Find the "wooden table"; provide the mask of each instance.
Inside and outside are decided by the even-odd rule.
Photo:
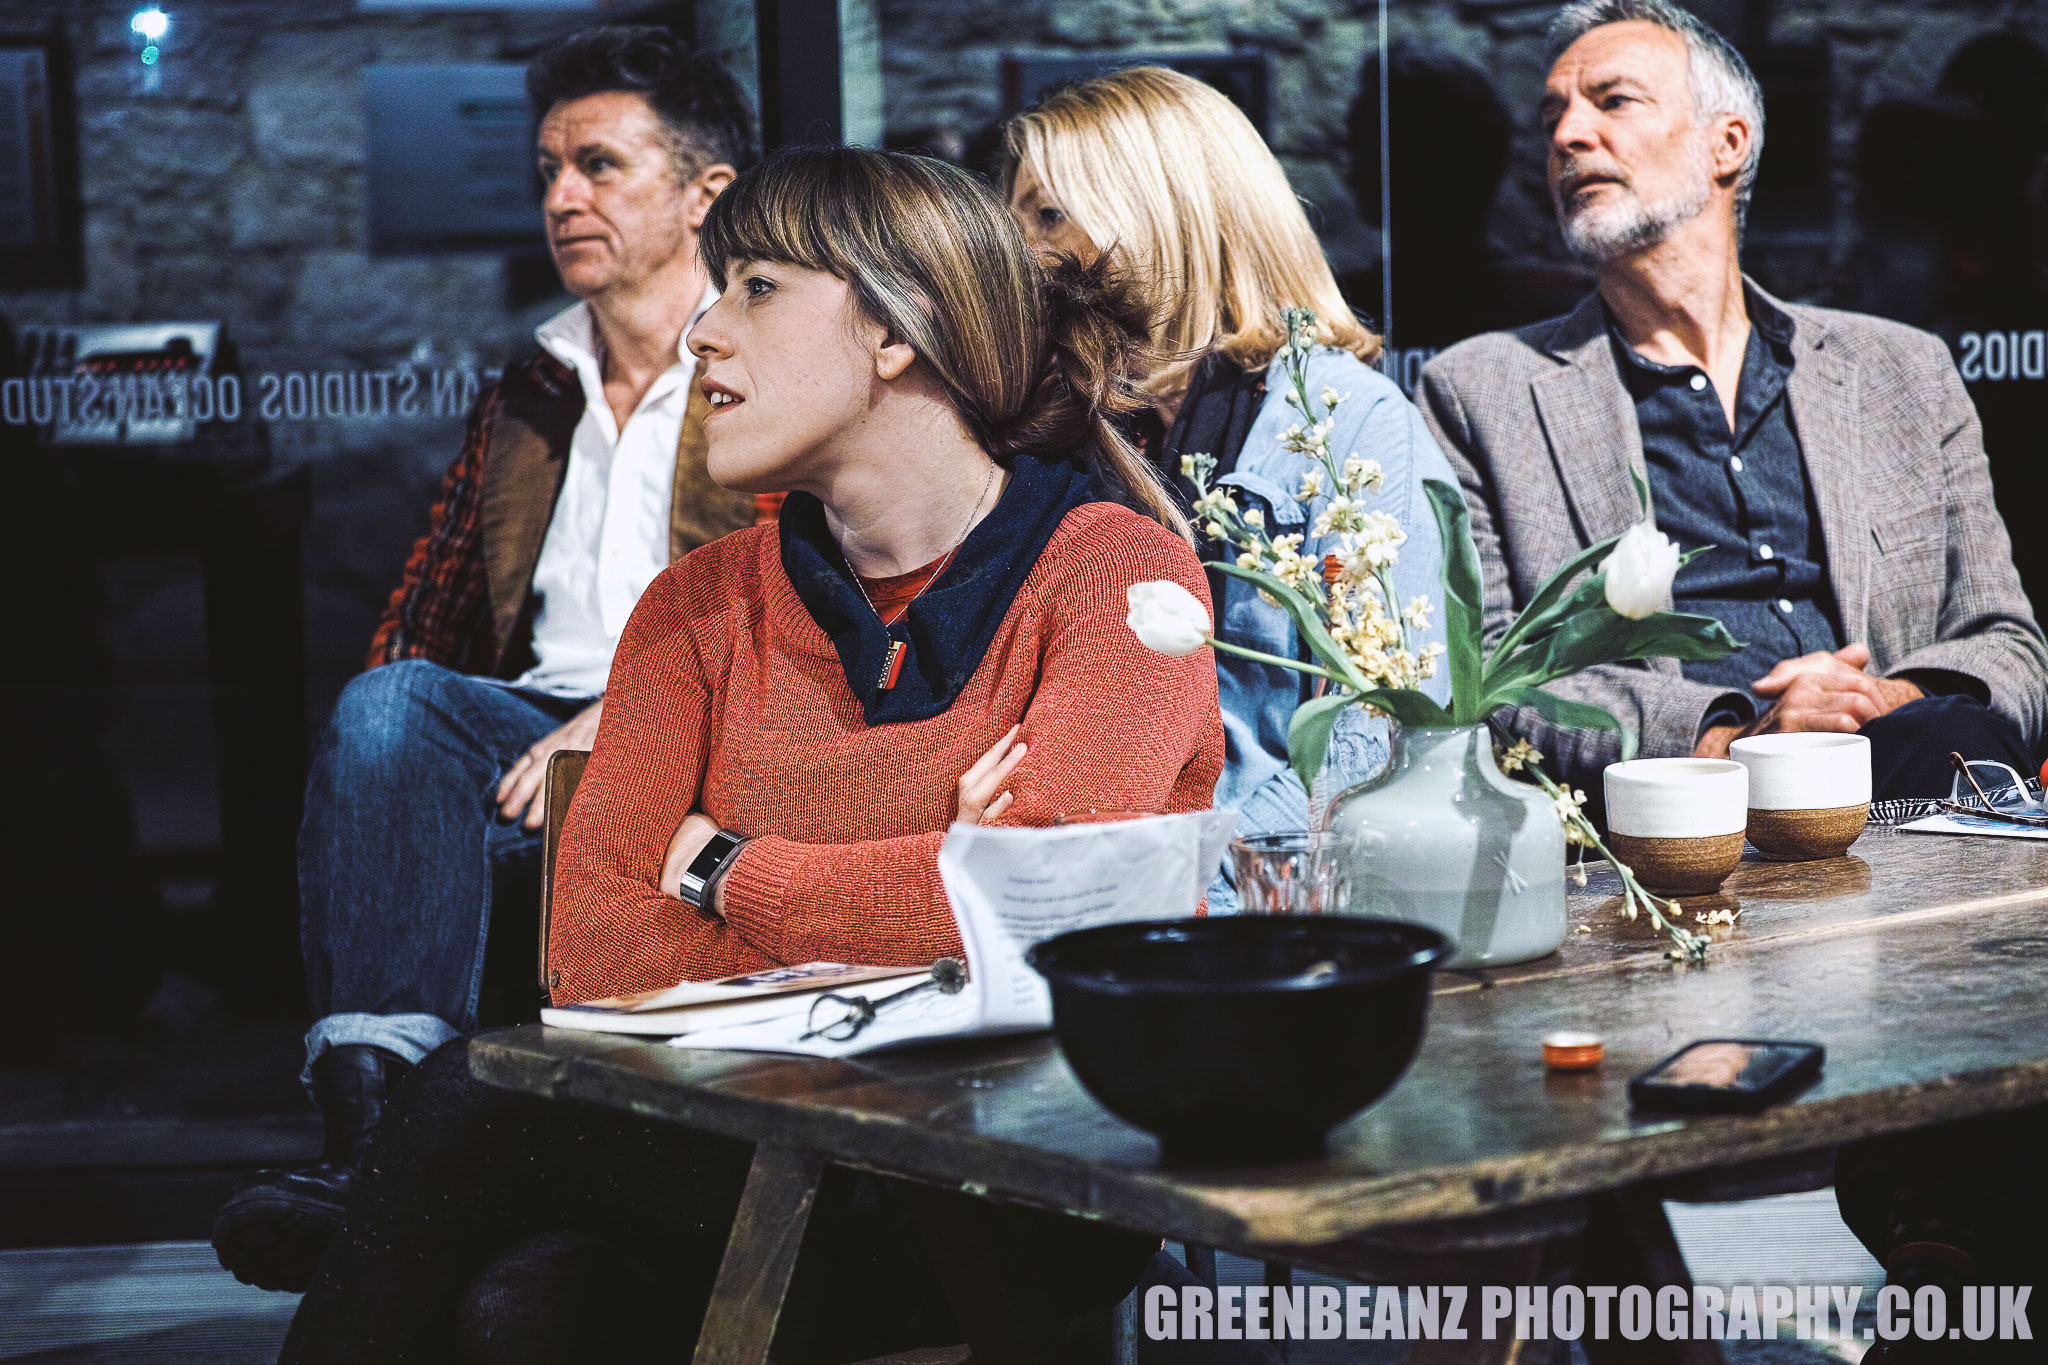
[[[1092,1102],[1047,1036],[832,1061],[769,1055],[685,1051],[612,1036],[527,1028],[479,1036],[469,1054],[481,1080],[529,1093],[590,1101],[758,1143],[756,1162],[696,1359],[763,1361],[822,1160],[1001,1200],[1052,1208],[1203,1245],[1370,1280],[1401,1271],[1398,1283],[1533,1283],[1543,1244],[1584,1232],[1588,1218],[1632,1235],[1637,1278],[1589,1283],[1689,1283],[1662,1219],[1661,1197],[1727,1197],[1824,1182],[1833,1144],[2048,1101],[2048,843],[1869,830],[1843,859],[1790,865],[1746,859],[1718,896],[1687,902],[1689,909],[1739,908],[1700,966],[1666,962],[1662,937],[1621,918],[1614,874],[1602,864],[1570,902],[1571,931],[1558,954],[1516,969],[1440,975],[1426,1037],[1411,1071],[1384,1100],[1335,1131],[1323,1161],[1216,1173],[1161,1170],[1156,1142]],[[1822,1081],[1796,1099],[1755,1116],[1637,1119],[1626,1104],[1626,1079],[1693,1039],[1712,1036],[1803,1038],[1828,1048]],[[1594,1029],[1606,1038],[1606,1065],[1577,1077],[1546,1073],[1538,1039],[1556,1029]],[[1491,1359],[1476,1341],[1411,1352],[1411,1359]],[[978,1361],[1005,1359],[1001,1345],[973,1336]],[[1672,1360],[1714,1359],[1718,1348],[1674,1347]],[[1316,1039],[1302,1045],[1336,1050],[1364,1040]]]

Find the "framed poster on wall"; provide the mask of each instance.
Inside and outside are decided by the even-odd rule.
[[[53,39],[0,37],[0,288],[69,288],[82,283],[81,216],[78,199],[77,147],[70,88],[70,65],[60,44]]]
[[[535,170],[532,117],[524,85],[525,67],[510,63],[371,65],[364,70],[370,242],[374,252],[397,252],[472,249],[526,250],[542,248],[541,188]]]

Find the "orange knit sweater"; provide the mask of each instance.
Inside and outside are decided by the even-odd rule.
[[[923,721],[868,726],[829,639],[810,617],[782,568],[776,528],[743,529],[693,551],[654,580],[630,618],[617,649],[595,750],[562,833],[548,943],[551,991],[560,1004],[808,960],[919,966],[961,948],[936,867],[938,849],[957,808],[957,778],[1017,722],[1029,751],[1006,785],[1015,795],[1000,824],[1044,825],[1090,808],[1176,812],[1208,808],[1225,753],[1211,651],[1176,659],[1149,651],[1125,625],[1128,586],[1171,578],[1207,603],[1205,576],[1191,550],[1159,526],[1120,506],[1091,502],[1069,511],[1018,592],[978,669],[946,711]],[[726,876],[720,925],[656,888],[669,838],[693,809],[753,839]]]

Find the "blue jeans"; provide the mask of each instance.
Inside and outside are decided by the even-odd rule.
[[[307,1035],[307,1071],[326,1047],[367,1043],[414,1063],[441,1044],[476,1028],[493,894],[515,881],[538,896],[541,831],[501,819],[493,796],[504,774],[524,751],[590,702],[501,685],[418,659],[377,666],[347,684],[314,756],[298,847],[302,948],[314,1025]]]

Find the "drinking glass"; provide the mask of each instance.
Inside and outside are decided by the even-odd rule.
[[[1294,831],[1241,837],[1232,841],[1231,849],[1241,910],[1245,914],[1341,914],[1348,906],[1350,889],[1348,841],[1325,831]]]

